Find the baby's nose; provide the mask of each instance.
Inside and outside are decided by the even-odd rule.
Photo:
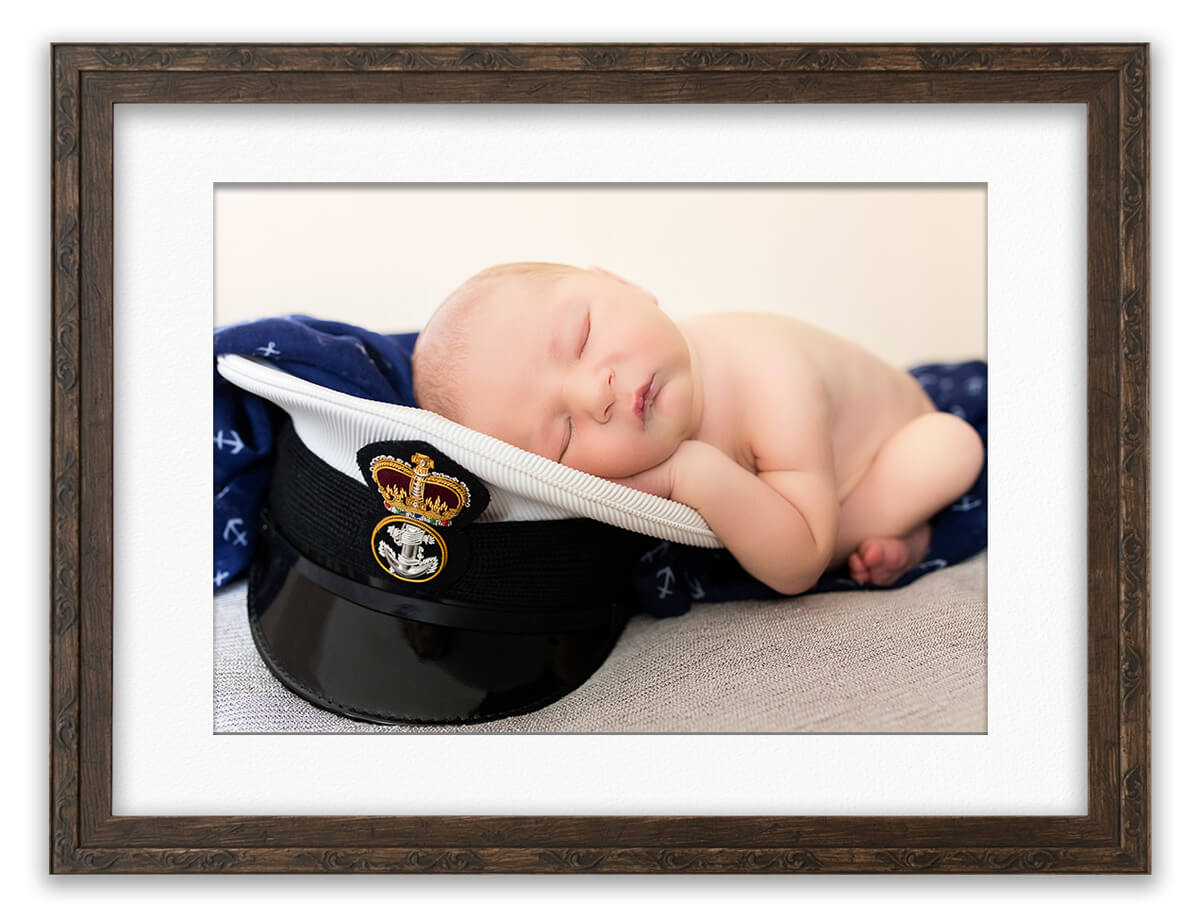
[[[615,401],[614,386],[615,375],[611,368],[600,367],[581,371],[577,378],[575,397],[575,411],[586,415],[601,423],[605,423],[611,418],[612,410]]]

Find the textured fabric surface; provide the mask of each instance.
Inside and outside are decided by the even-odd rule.
[[[296,697],[275,680],[257,655],[247,625],[245,581],[238,581],[215,596],[214,731],[232,733],[457,732],[490,733],[773,732],[986,732],[986,552],[892,592],[849,592],[773,600],[694,605],[688,616],[674,619],[634,617],[603,667],[580,689],[539,712],[475,726],[371,726],[325,712]]]

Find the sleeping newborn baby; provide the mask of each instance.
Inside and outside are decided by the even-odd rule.
[[[672,322],[652,294],[606,270],[535,262],[498,265],[474,275],[444,301],[417,339],[413,361],[416,403],[478,431],[574,468],[689,505],[697,510],[746,571],[781,594],[805,592],[828,569],[847,565],[855,581],[885,586],[922,560],[930,542],[929,518],[967,492],[981,471],[984,447],[974,428],[953,414],[938,412],[915,379],[850,342],[796,319],[770,314],[723,313]]]

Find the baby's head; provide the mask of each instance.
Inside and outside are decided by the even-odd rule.
[[[668,459],[682,441],[694,436],[701,412],[700,384],[691,347],[679,328],[658,307],[656,299],[645,290],[605,271],[548,263],[525,262],[494,266],[471,277],[443,302],[418,338],[413,358],[414,388],[418,405],[529,451],[601,477],[620,478],[648,469]]]

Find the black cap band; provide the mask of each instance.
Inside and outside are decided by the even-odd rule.
[[[332,573],[388,593],[497,610],[557,612],[601,608],[611,603],[637,605],[632,579],[635,561],[658,540],[590,519],[451,524],[458,542],[454,570],[426,583],[402,582],[389,576],[372,554],[372,536],[387,513],[377,491],[339,472],[311,453],[289,425],[280,433],[275,473],[270,489],[267,514],[276,530],[300,554]]]
[[[274,527],[269,519],[264,519],[260,538],[269,543],[272,556],[289,561],[299,575],[339,597],[379,613],[451,628],[520,633],[609,628],[628,618],[628,605],[612,601],[594,606],[575,606],[566,614],[563,609],[514,608],[500,611],[493,606],[483,606],[447,601],[432,601],[410,595],[395,593],[384,579],[378,579],[369,584],[353,580],[337,574],[300,555]]]

